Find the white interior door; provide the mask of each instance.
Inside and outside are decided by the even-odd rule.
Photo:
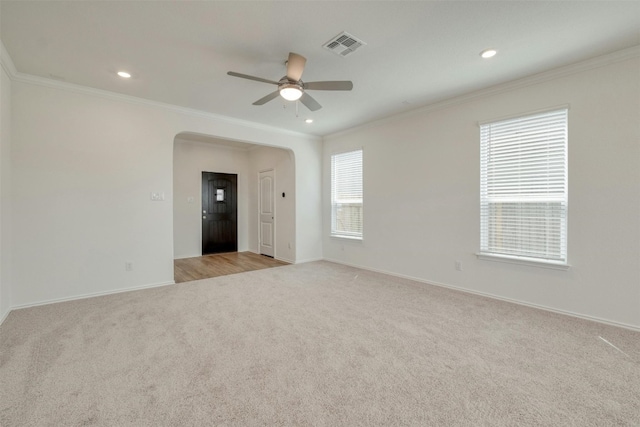
[[[259,249],[261,254],[273,257],[275,256],[274,240],[275,238],[275,227],[274,223],[275,217],[275,194],[274,169],[260,172],[259,181]]]

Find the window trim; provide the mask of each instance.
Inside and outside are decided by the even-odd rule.
[[[344,239],[352,241],[364,241],[364,218],[362,221],[362,231],[359,235],[350,233],[345,233],[335,232],[334,227],[334,197],[333,174],[333,160],[334,156],[360,151],[362,160],[361,161],[362,185],[362,200],[361,205],[362,209],[362,213],[364,213],[364,147],[356,147],[333,152],[329,155],[330,171],[330,232],[329,234],[331,238]]]
[[[568,262],[568,248],[565,247],[565,259],[561,261],[543,258],[504,254],[492,252],[485,252],[481,250],[475,254],[480,261],[481,260],[507,263],[561,270],[568,270],[571,266]],[[563,104],[547,108],[521,113],[491,119],[477,122],[479,132],[483,126],[504,121],[513,120],[561,110],[566,110],[568,127],[568,116],[570,108],[570,104]],[[568,159],[566,157],[565,170],[565,196],[564,200],[566,205],[565,232],[561,239],[565,240],[565,245],[568,240]],[[480,235],[480,239],[482,242],[483,231],[481,220]],[[568,138],[565,144],[565,149],[568,153]],[[482,211],[482,192],[480,195],[481,200],[480,207]],[[482,147],[480,147],[480,157],[482,157]],[[481,164],[480,169],[481,177],[483,172]]]
[[[329,238],[342,239],[343,239],[356,242],[363,242],[363,237],[359,237],[346,235],[340,234],[335,234],[331,233]]]
[[[479,260],[498,262],[544,268],[558,270],[568,270],[572,266],[565,262],[560,262],[549,260],[545,260],[538,258],[532,258],[498,254],[481,252],[476,253],[476,255]]]

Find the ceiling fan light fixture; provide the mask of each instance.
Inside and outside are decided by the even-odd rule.
[[[298,85],[294,84],[287,84],[281,86],[279,90],[280,95],[286,100],[291,101],[296,101],[301,97],[303,93],[301,89]]]

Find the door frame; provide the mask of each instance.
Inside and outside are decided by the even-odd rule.
[[[258,197],[257,221],[258,245],[258,254],[261,254],[262,239],[261,238],[261,205],[262,201],[261,196],[261,181],[260,183],[261,174],[267,172],[272,172],[273,180],[273,185],[271,194],[273,206],[273,237],[272,235],[273,243],[273,258],[277,259],[276,237],[277,233],[276,220],[277,216],[276,201],[276,169],[273,167],[259,170],[257,175],[258,191],[257,193]]]

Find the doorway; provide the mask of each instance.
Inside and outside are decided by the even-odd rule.
[[[260,254],[275,257],[275,246],[274,242],[275,236],[275,173],[273,169],[260,171],[259,176],[259,244]]]
[[[272,225],[274,233],[271,242],[275,258],[294,264],[296,257],[296,213],[295,156],[291,150],[273,147],[252,145],[236,141],[224,140],[210,136],[193,134],[184,132],[176,136],[174,147],[173,196],[173,223],[174,259],[199,257],[203,255],[203,209],[204,205],[202,197],[203,182],[202,171],[237,175],[237,253],[249,251],[259,254],[271,248],[260,248],[260,186],[259,179],[261,171],[273,170],[274,174],[272,182],[275,201],[272,205],[275,223]]]
[[[238,248],[237,237],[237,174],[229,174],[210,172],[202,172],[202,255],[227,252],[236,252]]]

